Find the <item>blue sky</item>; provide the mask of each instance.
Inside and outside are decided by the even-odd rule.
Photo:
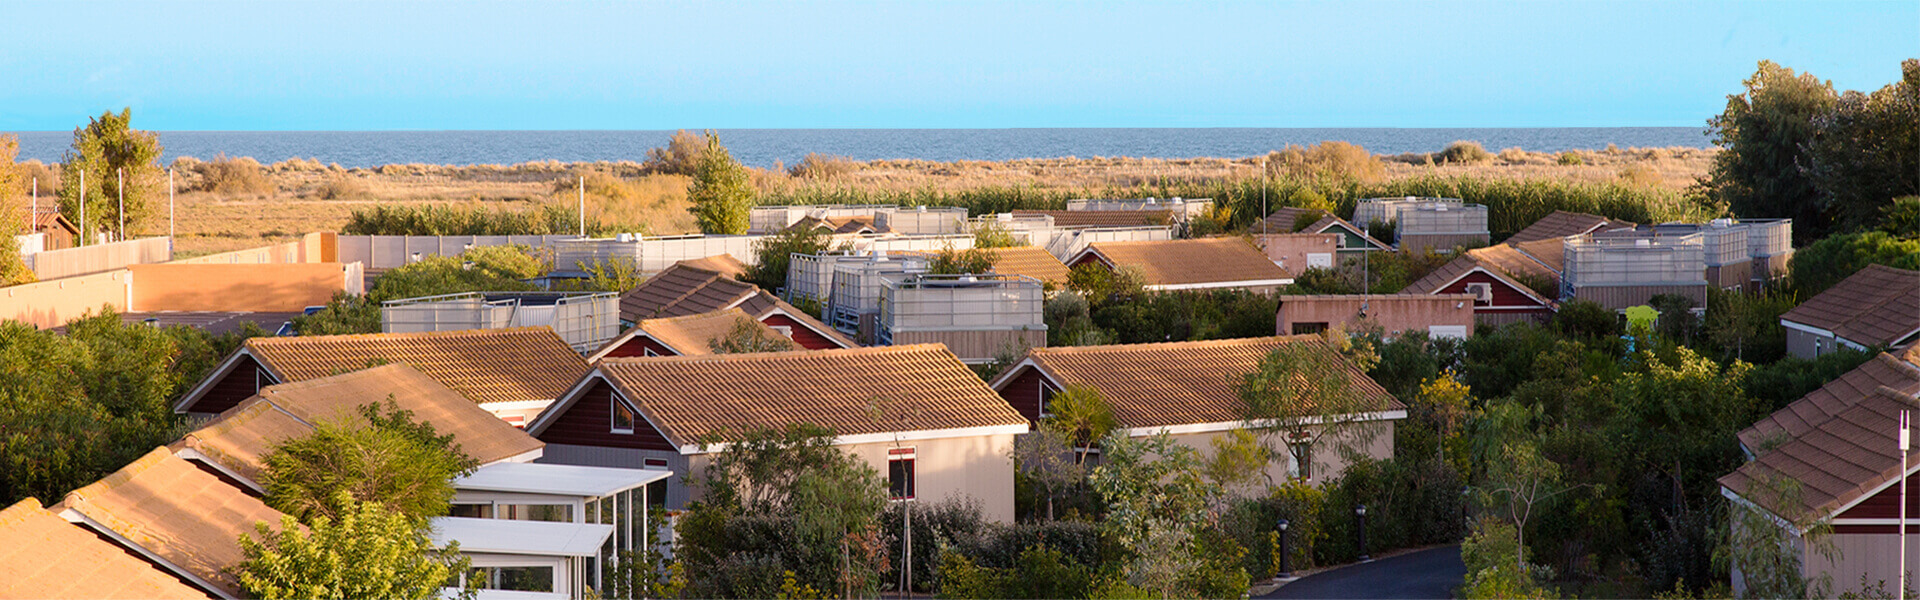
[[[1814,73],[1845,89],[1873,89],[1897,79],[1900,59],[1920,55],[1920,2],[1842,0],[1734,2],[1361,1],[1357,2],[676,2],[48,2],[8,0],[0,8],[8,32],[0,38],[0,131],[69,130],[109,107],[132,106],[140,128],[159,130],[348,130],[774,128],[1700,126],[1763,58]]]

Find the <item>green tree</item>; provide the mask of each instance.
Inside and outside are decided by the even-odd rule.
[[[927,272],[931,274],[981,274],[991,272],[998,259],[998,255],[982,248],[973,248],[962,250],[955,249],[949,245],[941,250],[930,263]]]
[[[37,275],[27,268],[21,256],[18,242],[14,236],[26,229],[22,226],[30,217],[22,200],[28,194],[27,187],[31,182],[25,178],[16,162],[18,151],[18,137],[13,135],[0,135],[0,287],[35,282]]]
[[[1108,511],[1100,524],[1101,530],[1127,552],[1130,559],[1123,568],[1129,584],[1160,597],[1230,597],[1245,594],[1248,575],[1238,564],[1237,545],[1207,528],[1216,517],[1209,503],[1222,495],[1218,486],[1203,475],[1202,460],[1197,450],[1177,443],[1166,433],[1135,439],[1117,430],[1102,440],[1103,463],[1094,469],[1088,480],[1107,503]]]
[[[341,492],[330,501],[334,506],[326,512],[338,517],[318,516],[303,525],[291,516],[284,516],[277,530],[265,523],[256,524],[255,534],[241,534],[239,541],[244,559],[234,569],[243,589],[253,598],[265,600],[289,600],[315,598],[387,598],[424,600],[439,597],[444,585],[470,569],[471,560],[459,553],[457,541],[444,548],[435,547],[429,537],[427,526],[378,502],[356,502]],[[471,598],[474,590],[470,586],[460,597]]]
[[[308,436],[281,441],[264,458],[267,505],[310,522],[317,517],[341,518],[337,510],[345,506],[334,499],[342,493],[359,503],[378,503],[400,515],[420,521],[447,513],[453,494],[452,479],[471,471],[475,464],[448,435],[438,435],[431,424],[414,421],[410,411],[401,410],[389,399],[384,410],[376,403],[361,408],[360,420],[319,423]]]
[[[1901,63],[1902,79],[1869,95],[1851,91],[1841,95],[1832,110],[1813,118],[1814,135],[1806,145],[1801,170],[1821,195],[1822,204],[1843,230],[1861,230],[1877,226],[1894,198],[1920,194],[1920,59],[1907,59]]]
[[[1022,246],[1027,245],[1020,242],[1007,228],[992,222],[987,222],[973,228],[975,239],[974,248],[1000,248]]]
[[[294,329],[301,335],[335,335],[377,333],[382,331],[382,318],[379,304],[368,301],[366,296],[337,292],[322,309],[313,313],[294,317],[292,321]]]
[[[1043,418],[1041,427],[1059,432],[1066,441],[1075,446],[1075,463],[1083,466],[1093,446],[1120,425],[1101,392],[1096,388],[1082,384],[1074,384],[1053,395],[1047,402],[1048,415]]]
[[[1070,269],[1067,287],[1085,297],[1093,307],[1098,308],[1109,304],[1129,301],[1141,297],[1145,292],[1144,274],[1134,267],[1123,267],[1115,271],[1096,263],[1085,263]]]
[[[92,243],[91,231],[117,232],[122,217],[118,178],[123,172],[125,177],[124,217],[127,229],[137,229],[150,211],[149,205],[159,191],[161,169],[158,164],[162,151],[157,134],[132,129],[130,107],[116,115],[110,111],[91,119],[88,125],[75,130],[72,146],[65,155],[59,197],[61,211],[68,215],[86,215],[78,225],[82,230],[80,244]],[[85,189],[85,208],[81,207],[83,178]]]
[[[823,229],[815,228],[791,228],[755,241],[754,246],[758,260],[746,270],[740,279],[754,284],[765,290],[777,291],[786,287],[791,258],[793,254],[815,255],[832,251],[832,235]]]
[[[1364,432],[1359,426],[1363,414],[1378,409],[1353,384],[1350,364],[1320,343],[1299,341],[1281,345],[1262,359],[1254,371],[1240,376],[1236,384],[1242,415],[1249,429],[1263,433],[1279,435],[1296,462],[1299,477],[1315,478],[1315,446],[1329,436],[1345,445]]]
[[[1526,573],[1526,532],[1528,524],[1536,514],[1536,509],[1544,502],[1578,486],[1562,484],[1563,470],[1561,465],[1541,455],[1536,445],[1529,440],[1504,444],[1498,459],[1488,464],[1488,477],[1480,492],[1485,503],[1496,508],[1513,526],[1517,551],[1514,556],[1516,571]]]
[[[1912,270],[1920,270],[1920,238],[1908,239],[1897,238],[1881,231],[1829,236],[1796,251],[1789,267],[1789,276],[1796,291],[1804,298],[1814,296],[1871,264],[1877,264]]]
[[[760,323],[745,317],[739,317],[724,336],[708,340],[710,349],[717,354],[730,354],[791,351],[802,349],[789,338],[778,335]]]
[[[1815,138],[1814,118],[1831,111],[1838,98],[1830,82],[1763,60],[1753,76],[1744,81],[1744,94],[1729,95],[1725,111],[1707,122],[1716,144],[1725,150],[1716,155],[1706,182],[1713,197],[1740,217],[1789,217],[1795,220],[1794,233],[1803,241],[1823,236],[1828,223],[1820,196],[1811,179],[1798,168],[1805,158],[1804,147]]]
[[[522,280],[538,277],[546,271],[542,262],[525,246],[478,246],[457,256],[431,256],[386,272],[379,277],[367,294],[368,300],[376,304],[391,300],[446,294],[482,291],[532,291],[538,287]]]
[[[689,190],[689,199],[693,206],[688,209],[695,217],[702,232],[709,234],[736,235],[746,233],[750,225],[749,221],[750,211],[756,194],[747,169],[735,160],[712,131],[706,134],[706,147],[699,156]]]

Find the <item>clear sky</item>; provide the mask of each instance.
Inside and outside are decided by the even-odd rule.
[[[1701,126],[1764,58],[1826,78],[1842,89],[1872,89],[1898,79],[1900,59],[1920,55],[1920,2],[1835,0],[1732,2],[1363,1],[1353,2],[823,2],[740,0],[724,2],[363,2],[284,0],[233,2],[3,1],[0,11],[0,131],[69,130],[109,107],[133,106],[139,128],[159,130],[352,130],[768,128]]]

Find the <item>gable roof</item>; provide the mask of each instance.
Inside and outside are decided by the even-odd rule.
[[[707,434],[719,434],[727,442],[748,430],[808,423],[833,429],[843,440],[891,441],[893,432],[958,430],[967,435],[1026,432],[1027,422],[940,343],[833,350],[695,356],[606,359],[567,397],[549,407],[527,429],[536,436],[584,395],[589,380],[606,380],[669,440],[685,453]],[[870,404],[877,398],[893,402],[896,410],[916,414],[912,424],[901,426],[873,417]]]
[[[1234,284],[1271,285],[1290,283],[1292,276],[1248,242],[1235,236],[1197,239],[1115,242],[1093,242],[1070,262],[1076,263],[1090,253],[1109,266],[1116,268],[1136,267],[1140,270],[1148,286],[1163,289],[1226,287]]]
[[[588,368],[583,358],[547,326],[438,332],[317,336],[261,337],[247,339],[242,348],[281,382],[297,382],[349,372],[388,362],[412,365],[423,373],[477,403],[550,400],[566,390]],[[189,393],[180,406],[188,406],[198,395]]]
[[[1547,240],[1556,240],[1569,236],[1591,233],[1597,230],[1625,227],[1634,227],[1633,223],[1595,215],[1560,210],[1556,210],[1511,236],[1505,241],[1511,243]]]
[[[56,206],[40,206],[34,216],[34,230],[37,231],[53,227],[58,227],[76,235],[80,230],[73,223],[66,219]]]
[[[1861,346],[1891,345],[1920,330],[1920,271],[1911,271],[1875,264],[1861,270],[1782,315],[1781,320],[1823,329]]]
[[[805,216],[786,228],[786,231],[811,228],[826,230],[830,234],[885,233],[887,229],[876,225],[874,217],[869,215],[859,216],[825,217]]]
[[[1330,229],[1339,228],[1350,234],[1360,236],[1377,250],[1392,250],[1391,246],[1374,238],[1363,229],[1342,218],[1320,210],[1294,207],[1284,207],[1275,211],[1263,220],[1268,231],[1274,232],[1324,233]],[[1303,227],[1295,227],[1302,214],[1317,213],[1321,215],[1318,219]]]
[[[1064,285],[1068,279],[1069,269],[1057,258],[1042,248],[1031,246],[1015,246],[989,249],[996,257],[993,269],[994,273],[1028,276],[1043,282],[1051,281],[1058,285]]]
[[[1073,211],[1063,210],[1015,210],[1011,212],[1017,218],[1021,215],[1044,215],[1052,217],[1054,228],[1118,227],[1161,226],[1170,224],[1173,220],[1173,214],[1170,209],[1162,210]]]
[[[748,269],[746,264],[729,254],[720,254],[703,258],[682,260],[676,263],[733,277],[737,279],[745,274]]]
[[[242,561],[238,538],[242,533],[256,535],[254,524],[263,522],[277,528],[283,514],[161,447],[101,480],[69,493],[57,508],[83,514],[85,519],[231,596],[242,596],[238,581],[224,570]]]
[[[88,600],[210,598],[209,594],[191,587],[172,575],[42,508],[38,499],[28,498],[0,511],[0,597]]]
[[[805,312],[750,283],[740,281],[722,272],[699,267],[691,261],[682,261],[655,275],[620,297],[621,320],[637,323],[649,319],[686,316],[708,313],[737,307],[755,319],[765,319],[769,314],[778,311],[794,319],[816,333],[832,340],[843,347],[853,347],[857,344]],[[715,260],[711,257],[702,261]]]
[[[1820,518],[1834,515],[1900,477],[1900,455],[1896,444],[1897,419],[1901,410],[1920,410],[1920,401],[1911,393],[1882,386],[1866,392],[1850,406],[1772,450],[1762,454],[1717,481],[1728,490],[1778,516],[1795,521],[1810,517]],[[1797,493],[1782,493],[1773,482],[1785,480],[1799,483]]]
[[[1368,376],[1351,365],[1318,335],[1289,336],[1121,345],[1037,348],[993,382],[996,388],[1006,385],[1024,368],[1034,368],[1060,387],[1081,384],[1099,389],[1122,426],[1138,429],[1243,421],[1236,382],[1241,375],[1254,371],[1265,357],[1285,344],[1304,344],[1335,356],[1347,369],[1353,389],[1378,406],[1381,412],[1404,411],[1407,407]]]
[[[608,352],[627,343],[636,337],[644,335],[684,356],[712,354],[710,341],[728,335],[738,321],[744,320],[766,330],[767,335],[779,335],[739,308],[729,308],[724,310],[685,316],[643,320],[589,356],[589,362],[597,362],[605,357]]]
[[[1560,283],[1560,271],[1553,266],[1560,263],[1562,254],[1554,250],[1561,242],[1556,239],[1522,244],[1503,244],[1469,250],[1403,289],[1401,293],[1437,294],[1460,279],[1475,271],[1483,272],[1518,292],[1545,306],[1555,306],[1554,300],[1544,296],[1519,280],[1516,275],[1530,275],[1543,278],[1556,288]]]
[[[1907,360],[1920,361],[1920,351],[1916,351],[1906,360],[1884,352],[1739,432],[1738,439],[1749,452],[1760,454],[1769,444],[1794,439],[1816,428],[1822,423],[1847,410],[1882,386],[1903,392],[1920,392],[1920,365]]]
[[[451,435],[467,455],[483,465],[516,458],[541,450],[545,445],[418,370],[403,364],[394,364],[318,379],[268,386],[260,394],[227,411],[173,445],[174,449],[193,448],[256,483],[264,466],[260,459],[278,442],[310,433],[318,423],[344,419],[364,423],[358,409],[367,404],[384,404],[390,397],[398,409],[411,411],[416,421],[431,424],[439,435]]]

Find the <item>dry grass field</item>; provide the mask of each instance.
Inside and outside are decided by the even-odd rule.
[[[604,223],[638,224],[654,235],[693,231],[695,223],[685,210],[688,177],[654,173],[635,162],[567,163],[549,161],[509,165],[448,166],[412,164],[353,170],[299,158],[265,166],[243,157],[205,162],[185,158],[174,165],[179,176],[177,250],[189,256],[256,246],[290,238],[306,231],[338,230],[357,207],[403,204],[480,205],[521,210],[554,203],[573,210],[579,178],[585,176],[589,218]],[[1159,180],[1224,180],[1260,177],[1263,158],[1140,159],[1095,157],[993,161],[851,160],[814,156],[790,169],[754,170],[754,183],[767,193],[815,189],[851,189],[875,191],[956,190],[984,187],[1060,189],[1127,187]],[[1621,181],[1637,186],[1685,188],[1708,170],[1714,150],[1675,149],[1619,149],[1558,154],[1505,150],[1467,164],[1430,164],[1424,156],[1381,156],[1361,158],[1363,177],[1389,179],[1427,174],[1596,182]]]

